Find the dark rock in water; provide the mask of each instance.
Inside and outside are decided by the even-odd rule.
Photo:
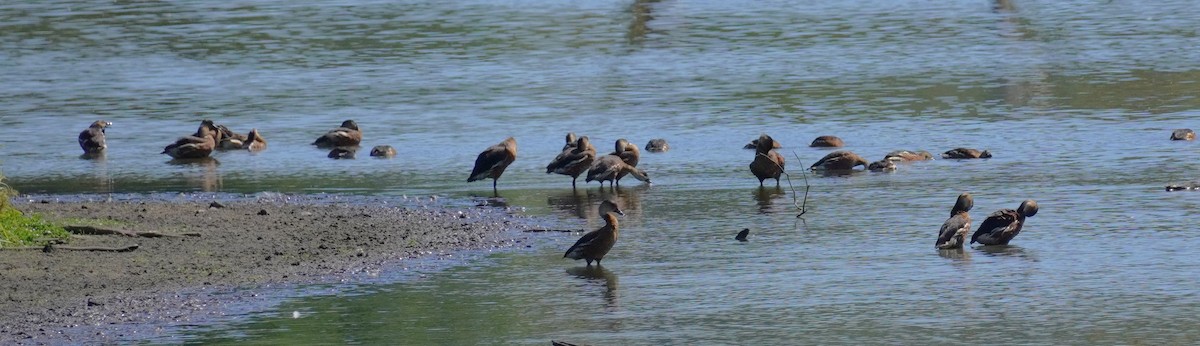
[[[750,230],[747,228],[741,231],[737,234],[735,238],[736,240],[745,242],[746,241]]]
[[[1189,182],[1180,184],[1175,184],[1167,185],[1165,189],[1167,191],[1192,190],[1200,190],[1200,181],[1193,181]]]
[[[664,152],[668,151],[670,147],[666,140],[661,138],[649,140],[644,149],[649,152]]]

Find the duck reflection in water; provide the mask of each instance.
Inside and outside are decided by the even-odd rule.
[[[607,311],[614,311],[619,307],[618,280],[617,276],[611,271],[606,268],[599,266],[580,266],[567,269],[567,273],[585,281],[591,284],[599,283],[603,285],[605,289],[603,294]]]
[[[970,254],[963,249],[965,248],[959,247],[960,248],[938,249],[937,251],[939,256],[945,258],[955,260],[970,260],[971,258]]]
[[[1021,247],[1013,245],[997,245],[995,246],[987,246],[977,247],[975,248],[987,256],[1004,257],[1011,257],[1024,258],[1036,262],[1037,259],[1034,253]]]
[[[167,162],[171,165],[183,167],[194,167],[199,169],[188,169],[186,179],[189,186],[196,186],[202,191],[208,192],[219,191],[223,185],[221,176],[218,169],[219,163],[217,159],[210,157],[201,157],[203,158],[185,159],[173,159]]]
[[[547,197],[547,203],[550,208],[564,212],[582,219],[599,220],[601,215],[597,211],[601,202],[605,200],[611,200],[622,206],[624,211],[635,211],[640,210],[640,196],[650,188],[646,184],[634,187],[618,187],[614,189],[582,190],[584,189],[560,191]]]
[[[758,208],[759,213],[763,214],[767,214],[775,212],[772,208],[774,199],[785,194],[785,192],[780,186],[768,187],[760,186],[755,190],[754,195]]]

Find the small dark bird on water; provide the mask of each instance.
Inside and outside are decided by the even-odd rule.
[[[489,147],[479,154],[476,159],[473,169],[466,182],[471,182],[488,178],[493,178],[493,191],[496,192],[498,180],[509,165],[516,160],[517,152],[517,144],[514,137],[509,137],[498,144]]]
[[[107,147],[106,142],[105,129],[113,124],[103,120],[97,120],[91,124],[88,128],[80,132],[78,136],[78,143],[85,154],[97,154],[103,152]]]
[[[370,152],[370,156],[375,157],[390,158],[396,156],[397,152],[395,148],[389,145],[380,145],[372,148]]]
[[[1170,140],[1183,140],[1190,141],[1195,139],[1195,133],[1192,129],[1188,129],[1178,129],[1173,131]]]
[[[736,240],[744,242],[747,241],[747,237],[750,231],[748,228],[745,228],[736,235],[735,238]]]
[[[645,145],[644,149],[649,152],[655,152],[659,153],[668,151],[670,147],[666,140],[661,138],[656,139],[652,139]]]
[[[946,159],[968,159],[987,158],[991,158],[992,154],[986,150],[981,151],[976,149],[968,148],[955,148],[942,154],[942,157]]]
[[[834,136],[827,135],[825,136],[820,136],[813,140],[809,147],[844,147],[844,141],[838,137]]]
[[[617,240],[619,233],[619,224],[617,218],[618,215],[625,215],[614,202],[605,199],[599,206],[599,214],[605,220],[606,225],[594,231],[589,232],[581,237],[577,242],[568,249],[564,255],[564,258],[579,259],[584,259],[589,267],[594,259],[598,267],[602,259],[611,249]]]

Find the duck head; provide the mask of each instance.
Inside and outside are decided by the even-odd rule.
[[[356,122],[352,120],[345,120],[341,125],[340,127],[345,128],[356,130],[360,130]]]
[[[956,203],[953,208],[951,213],[951,217],[952,216],[960,212],[967,212],[973,208],[973,198],[971,194],[964,192],[958,196]]]
[[[756,149],[762,152],[766,152],[771,150],[777,147],[777,144],[771,136],[762,133],[756,141]]]
[[[105,128],[112,126],[112,122],[108,122],[103,120],[97,120],[90,125],[89,128],[93,128],[100,129],[103,133]]]
[[[1034,200],[1029,199],[1022,202],[1017,211],[1021,215],[1025,217],[1031,217],[1037,214],[1039,208],[1037,204]]]
[[[614,213],[618,215],[624,216],[625,214],[619,207],[616,203],[610,200],[604,200],[599,207],[599,211],[602,216],[610,213]]]

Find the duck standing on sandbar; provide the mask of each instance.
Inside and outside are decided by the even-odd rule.
[[[605,220],[606,225],[596,230],[589,232],[584,235],[573,245],[566,251],[563,257],[578,260],[583,258],[589,267],[594,259],[598,267],[603,258],[611,249],[617,240],[619,233],[619,224],[617,218],[618,214],[624,216],[624,212],[613,202],[609,200],[604,200],[599,207],[599,214]]]
[[[486,149],[478,155],[471,173],[467,181],[471,182],[488,178],[493,178],[493,191],[497,193],[497,181],[509,165],[516,160],[517,152],[517,144],[514,137],[509,137],[503,141]]]

